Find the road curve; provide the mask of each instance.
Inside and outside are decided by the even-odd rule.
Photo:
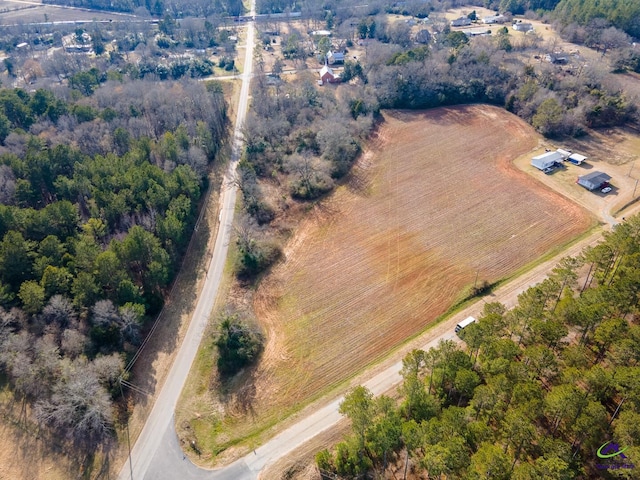
[[[172,423],[171,428],[165,429],[161,442],[163,447],[156,454],[144,480],[206,479],[217,480],[255,480],[260,478],[263,470],[322,432],[335,426],[342,417],[337,409],[344,396],[332,400],[244,457],[226,467],[214,470],[202,469],[194,465],[183,455]],[[401,350],[407,351],[413,348],[420,348],[424,350],[434,347],[442,340],[460,341],[454,332],[455,323],[470,315],[479,316],[485,302],[499,301],[509,308],[515,306],[518,295],[531,286],[543,280],[562,257],[578,255],[586,246],[593,245],[601,239],[602,230],[598,229],[595,233],[576,243],[553,258],[540,264],[525,274],[504,285],[495,292],[434,328]],[[402,366],[401,361],[396,361],[362,383],[376,395],[382,394],[399,385],[401,380],[400,371]]]
[[[197,351],[211,311],[222,276],[227,254],[232,225],[237,188],[231,183],[240,154],[243,141],[241,131],[247,113],[252,65],[254,38],[254,21],[247,23],[247,44],[242,86],[234,134],[234,142],[231,163],[224,182],[221,200],[220,226],[216,240],[214,253],[207,270],[207,278],[201,293],[187,333],[151,413],[131,453],[131,463],[126,462],[119,475],[119,480],[179,480],[201,479],[224,480],[254,480],[260,478],[261,471],[320,433],[334,426],[342,418],[338,411],[339,405],[343,397],[335,398],[252,452],[226,467],[214,470],[201,469],[189,461],[184,455],[174,429],[174,410]],[[402,350],[417,348],[428,349],[442,340],[460,341],[452,331],[456,322],[469,315],[479,315],[484,302],[498,301],[509,307],[514,307],[518,295],[530,286],[542,281],[561,257],[578,254],[585,246],[594,244],[602,237],[599,231],[575,244],[554,258],[544,262],[525,274],[500,288],[494,293],[434,328]],[[362,384],[377,395],[386,392],[400,383],[401,361],[396,361]],[[611,225],[616,221],[612,217],[606,219]],[[256,0],[252,0],[253,14]]]
[[[220,201],[221,209],[219,217],[220,223],[212,257],[207,269],[206,279],[185,337],[181,345],[174,362],[152,410],[126,462],[119,475],[119,480],[132,480],[169,478],[174,479],[197,477],[182,476],[179,472],[168,470],[169,477],[156,476],[156,457],[163,455],[165,450],[169,448],[164,440],[169,435],[174,435],[173,421],[175,408],[206,328],[222,277],[227,255],[232,228],[237,189],[233,181],[238,160],[241,154],[243,142],[242,131],[249,103],[249,87],[252,74],[255,32],[253,22],[249,22],[247,30],[245,59],[242,85],[239,100],[234,133],[231,161],[223,182]],[[252,0],[252,13],[256,1]]]

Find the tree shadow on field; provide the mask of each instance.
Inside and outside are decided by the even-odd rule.
[[[257,396],[256,380],[257,378],[257,366],[253,366],[245,369],[231,378],[225,379],[216,376],[217,381],[212,382],[211,389],[218,392],[221,400],[225,406],[226,412],[232,416],[243,416],[250,415],[255,419],[255,413],[254,406]]]
[[[0,427],[0,434],[11,447],[11,461],[6,467],[11,471],[19,472],[19,478],[42,478],[43,471],[50,471],[50,465],[55,465],[54,471],[64,474],[65,478],[90,479],[95,480],[109,478],[110,463],[114,447],[116,446],[115,437],[111,437],[106,441],[99,444],[73,441],[64,433],[54,428],[44,427],[30,420],[32,415],[22,416],[20,402],[4,403],[0,411],[3,421]]]
[[[458,105],[454,106],[443,106],[417,111],[393,110],[387,112],[386,115],[402,122],[410,122],[421,119],[425,119],[430,121],[439,125],[462,125],[471,124],[476,116],[472,113],[473,105]]]

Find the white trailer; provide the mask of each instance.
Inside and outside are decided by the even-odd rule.
[[[476,322],[476,319],[472,316],[470,316],[458,323],[455,328],[455,332],[458,333],[469,325]]]

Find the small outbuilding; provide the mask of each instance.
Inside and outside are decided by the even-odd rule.
[[[590,191],[598,189],[611,180],[611,177],[605,173],[596,171],[586,175],[578,177],[577,183],[585,188]]]
[[[513,24],[513,29],[517,31],[525,32],[525,33],[533,30],[533,26],[531,23],[525,22],[521,22]]]
[[[559,148],[556,151],[563,156],[563,160],[567,160],[570,156],[573,153],[569,150],[567,150]]]
[[[573,153],[568,157],[568,161],[576,165],[580,165],[584,162],[586,161],[587,157],[583,155],[577,153]]]
[[[541,155],[532,158],[531,165],[540,170],[544,170],[554,166],[558,163],[560,163],[564,160],[563,155],[557,152],[547,152]]]

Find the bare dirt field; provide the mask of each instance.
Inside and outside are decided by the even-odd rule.
[[[312,212],[297,230],[285,250],[286,260],[261,282],[252,305],[268,339],[261,362],[253,372],[243,377],[243,388],[237,400],[227,399],[227,420],[217,426],[218,445],[248,436],[284,417],[300,405],[336,386],[425,328],[470,291],[475,279],[492,282],[509,277],[518,269],[588,229],[594,222],[592,215],[512,166],[512,160],[538,147],[540,137],[525,122],[499,108],[487,106],[466,106],[418,112],[388,112],[375,140],[361,158],[349,182]]]

